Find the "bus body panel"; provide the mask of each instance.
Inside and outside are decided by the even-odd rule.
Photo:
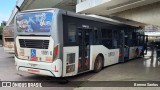
[[[52,76],[57,77],[62,77],[62,59],[60,59],[62,52],[63,49],[61,48],[60,47],[64,47],[62,45],[63,40],[61,40],[63,31],[63,29],[59,28],[62,26],[56,23],[59,22],[60,16],[57,15],[60,14],[58,9],[49,9],[49,12],[54,12],[53,13],[52,22],[54,23],[51,25],[51,29],[54,29],[47,33],[20,33],[17,31],[17,27],[15,23],[15,31],[16,46],[18,57],[18,59],[16,55],[15,57],[16,61],[17,69],[22,71],[26,71],[28,69],[35,69],[33,70],[30,71],[38,70],[42,72],[40,73],[30,72],[32,73],[51,76],[51,71],[54,75],[52,75]],[[48,49],[41,49],[35,48],[21,47],[20,44],[20,39],[25,41],[26,40],[49,40],[49,42]],[[47,57],[51,60],[51,59],[53,60],[54,47],[55,47],[57,46],[59,47],[58,50],[59,50],[58,53],[61,53],[53,62],[54,63],[49,62],[49,63],[44,61],[48,58]],[[36,51],[36,57],[38,57],[38,61],[31,61],[31,51],[32,49]],[[29,11],[29,13],[39,13],[48,12],[47,10],[39,10],[43,12],[36,11],[36,12]],[[33,64],[38,64],[38,66],[33,68],[29,65],[26,63]],[[20,67],[28,67],[26,68],[22,68],[18,69]],[[20,13],[15,16],[21,15],[21,13]],[[49,53],[46,55],[44,55],[44,53]],[[14,22],[17,23],[16,21],[16,17]],[[22,12],[22,14],[26,14],[24,13]],[[61,20],[60,23],[62,23]],[[59,31],[56,30],[59,29]],[[42,70],[45,69],[44,71]],[[40,60],[41,58],[41,62]]]
[[[78,60],[79,54],[79,47],[77,46],[74,46],[70,47],[63,47],[63,76],[73,76],[77,74],[78,74],[78,62],[79,58]]]
[[[50,37],[41,37],[29,36],[31,37],[23,36],[17,36],[16,41],[17,54],[19,58],[28,60],[31,59],[32,56],[32,50],[36,50],[35,51],[33,54],[37,54],[34,56],[38,58],[37,59],[36,61],[41,61],[45,62],[46,58],[48,58],[48,62],[50,57],[52,60],[53,56],[52,58],[53,54],[53,50],[54,42],[52,38]],[[46,45],[42,47],[46,47],[46,49],[43,49],[40,47],[38,47],[42,49],[39,49],[33,47],[37,47],[39,43],[42,44]],[[34,40],[39,40],[38,42]],[[48,41],[45,43],[43,42]],[[47,48],[48,46],[48,50]]]
[[[119,61],[119,49],[108,49],[102,45],[90,45],[90,69],[87,71],[94,70],[94,64],[97,56],[100,54],[104,55],[104,66],[106,66],[118,63]],[[63,76],[73,76],[77,74],[78,74],[78,62],[79,58],[78,60],[79,54],[79,47],[77,46],[73,46],[71,47],[64,47],[63,50],[64,51],[63,54],[64,55],[63,62]],[[69,60],[66,60],[70,58],[66,57],[71,54],[74,54],[75,55],[73,60],[75,61],[73,63],[69,63]],[[69,71],[69,73],[67,73],[67,66],[69,66],[72,68],[68,68],[72,71]],[[76,68],[73,68],[71,67],[75,67]],[[73,65],[75,66],[72,66]]]
[[[12,44],[7,47],[3,47],[5,52],[10,53],[14,53],[14,44]],[[9,46],[10,48],[8,48]],[[11,47],[11,46],[12,46],[13,47]]]
[[[104,66],[106,66],[118,63],[119,61],[119,55],[118,57],[119,53],[119,49],[109,49],[102,45],[91,45],[91,46],[90,50],[91,48],[90,54],[91,58],[90,59],[91,62],[90,63],[91,67],[90,65],[90,70],[94,70],[94,63],[96,59],[96,57],[100,54],[102,54],[104,57]]]
[[[23,71],[36,74],[43,75],[51,76],[56,77],[62,77],[62,60],[58,59],[56,60],[52,63],[38,62],[32,61],[22,60],[15,57],[15,61],[16,67],[18,71]]]
[[[50,37],[45,37],[29,36],[31,37],[25,36],[17,36],[16,39],[16,44],[18,59],[16,55],[15,59],[16,59],[15,61],[17,62],[15,62],[17,66],[17,70],[24,71],[37,74],[46,75],[51,76],[51,75],[55,77],[61,77],[62,75],[62,60],[58,59],[54,60],[56,61],[50,62],[50,58],[51,59],[53,59],[53,54],[54,40]],[[27,47],[27,43],[30,43],[28,42],[26,42],[26,40],[47,40],[49,41],[48,48],[48,49],[26,48],[25,46],[24,48],[20,46],[20,40],[24,40],[26,43],[25,44]],[[37,60],[36,61],[32,60],[31,59],[32,54],[32,50],[36,50],[35,53],[36,51],[36,56]],[[38,69],[38,72],[33,72],[36,71],[37,71]],[[47,62],[48,60],[49,62]]]

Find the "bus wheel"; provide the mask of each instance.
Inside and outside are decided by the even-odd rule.
[[[96,58],[94,65],[94,72],[98,72],[101,71],[101,70],[103,66],[103,57],[100,55],[99,54]]]
[[[61,78],[59,78],[58,83],[61,84],[66,84],[70,81],[63,77]]]

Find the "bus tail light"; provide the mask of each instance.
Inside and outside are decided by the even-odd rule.
[[[53,58],[53,62],[56,58],[57,60],[57,58],[59,54],[59,45],[55,46],[57,47],[54,47]]]
[[[51,63],[53,61],[52,58],[53,57],[46,57],[46,62]]]
[[[122,55],[122,53],[119,53],[119,57],[123,56]]]

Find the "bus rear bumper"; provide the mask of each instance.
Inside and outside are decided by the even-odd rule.
[[[24,60],[19,59],[15,57],[15,61],[16,67],[18,71],[22,71],[35,74],[48,76],[57,77],[61,77],[62,75],[62,61],[59,59],[55,60],[53,63],[39,62]]]
[[[13,53],[14,55],[14,48],[9,48],[3,47],[5,52],[9,53]]]

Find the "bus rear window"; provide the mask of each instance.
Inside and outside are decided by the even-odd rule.
[[[28,13],[17,15],[17,19],[16,17],[17,23],[17,31],[20,32],[27,32],[29,33],[36,32],[34,33],[39,32],[50,32],[51,28],[52,20],[53,13],[49,12],[39,12],[35,13]]]
[[[14,38],[5,38],[5,41],[8,42],[14,42]]]

